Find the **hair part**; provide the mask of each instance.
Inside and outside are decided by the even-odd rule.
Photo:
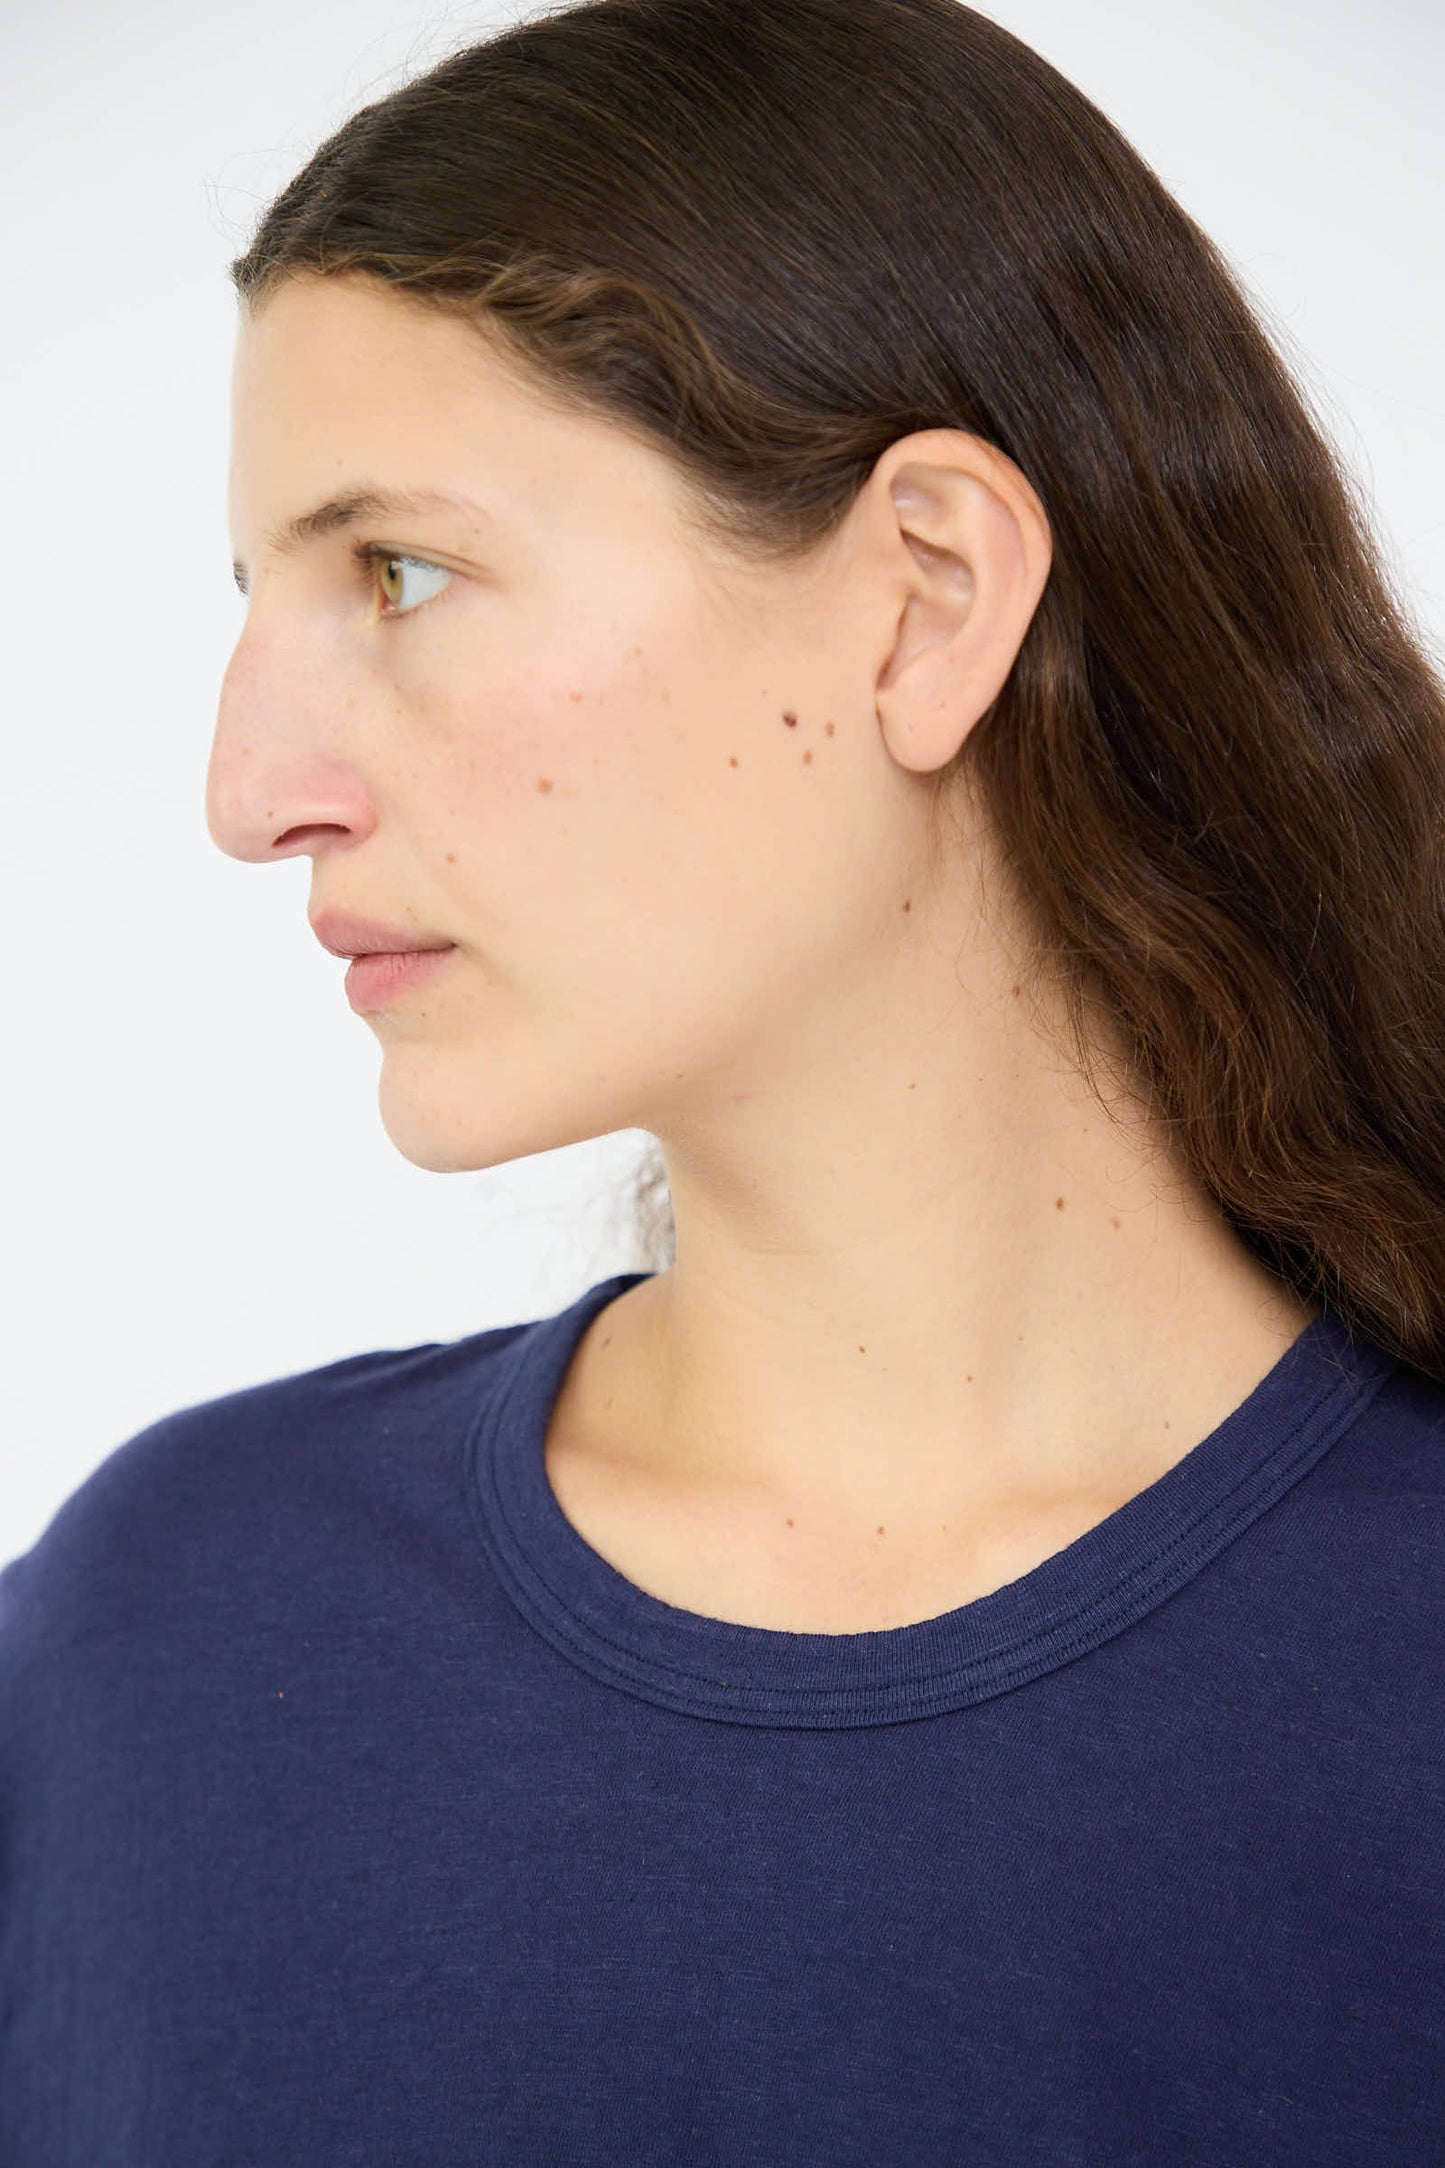
[[[1075,1061],[1101,1099],[1091,1018],[1103,1017],[1176,1154],[1264,1265],[1371,1341],[1445,1383],[1445,690],[1405,596],[1394,588],[1365,505],[1224,257],[1104,114],[1027,44],[955,0],[575,0],[470,45],[346,120],[269,206],[231,277],[249,307],[293,274],[368,275],[500,335],[541,390],[637,435],[673,460],[702,534],[757,565],[789,563],[829,540],[889,444],[939,426],[973,432],[1014,460],[1044,504],[1055,545],[1049,580],[1004,689],[931,785],[939,821],[963,784],[985,813],[1029,934],[1029,979],[1062,989]],[[657,1216],[660,1156],[639,1178],[650,1259],[669,1263],[676,1227]]]

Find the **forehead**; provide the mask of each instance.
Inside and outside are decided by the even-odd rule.
[[[420,302],[372,277],[299,274],[285,280],[255,307],[242,306],[238,322],[234,376],[239,394],[263,392],[267,403],[312,400],[347,412],[406,387],[425,392],[429,400],[505,407],[514,416],[531,407],[541,419],[543,406],[482,320],[468,321]]]
[[[249,483],[252,469],[305,470],[313,481],[339,480],[341,467],[373,467],[390,452],[412,462],[438,452],[451,462],[492,461],[525,430],[535,456],[558,423],[543,412],[477,329],[406,300],[369,279],[305,277],[287,281],[253,310],[243,307],[238,324],[232,383],[232,471]]]
[[[371,277],[302,275],[285,281],[253,311],[243,307],[238,325],[232,385],[231,496],[233,525],[240,530],[267,527],[314,502],[342,495],[362,478],[405,492],[458,490],[496,510],[560,515],[621,496],[637,510],[660,510],[671,504],[669,462],[604,419],[567,409],[536,384],[484,326],[419,303]]]

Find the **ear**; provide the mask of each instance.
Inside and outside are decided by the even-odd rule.
[[[1052,562],[1052,536],[1041,502],[1015,463],[979,437],[959,430],[934,430],[899,439],[879,460],[866,488],[877,493],[874,515],[894,638],[875,686],[877,713],[890,754],[905,768],[926,773],[946,764],[1003,688],[1043,592]]]

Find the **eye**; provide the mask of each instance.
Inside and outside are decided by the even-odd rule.
[[[454,577],[448,569],[421,558],[391,550],[381,545],[365,544],[357,547],[353,554],[379,582],[383,593],[393,606],[381,612],[383,619],[412,615]],[[406,577],[408,573],[420,575],[423,592],[406,594]],[[427,575],[433,575],[439,584],[426,589]]]

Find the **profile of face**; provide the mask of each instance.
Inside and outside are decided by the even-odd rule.
[[[892,445],[828,545],[795,567],[751,568],[696,537],[671,462],[627,430],[548,401],[485,333],[366,278],[301,276],[283,285],[238,329],[229,516],[248,611],[223,681],[206,789],[207,827],[222,850],[247,861],[311,857],[310,915],[344,910],[452,947],[435,972],[362,1011],[384,1050],[379,1106],[390,1139],[414,1163],[438,1171],[488,1166],[631,1126],[686,1143],[785,1095],[805,1111],[889,1037],[932,1028],[958,994],[953,961],[974,905],[965,882],[932,862],[926,783],[999,692],[1049,571],[1049,531],[1028,483],[997,452],[955,431],[926,432]],[[399,507],[304,516],[364,490]]]

